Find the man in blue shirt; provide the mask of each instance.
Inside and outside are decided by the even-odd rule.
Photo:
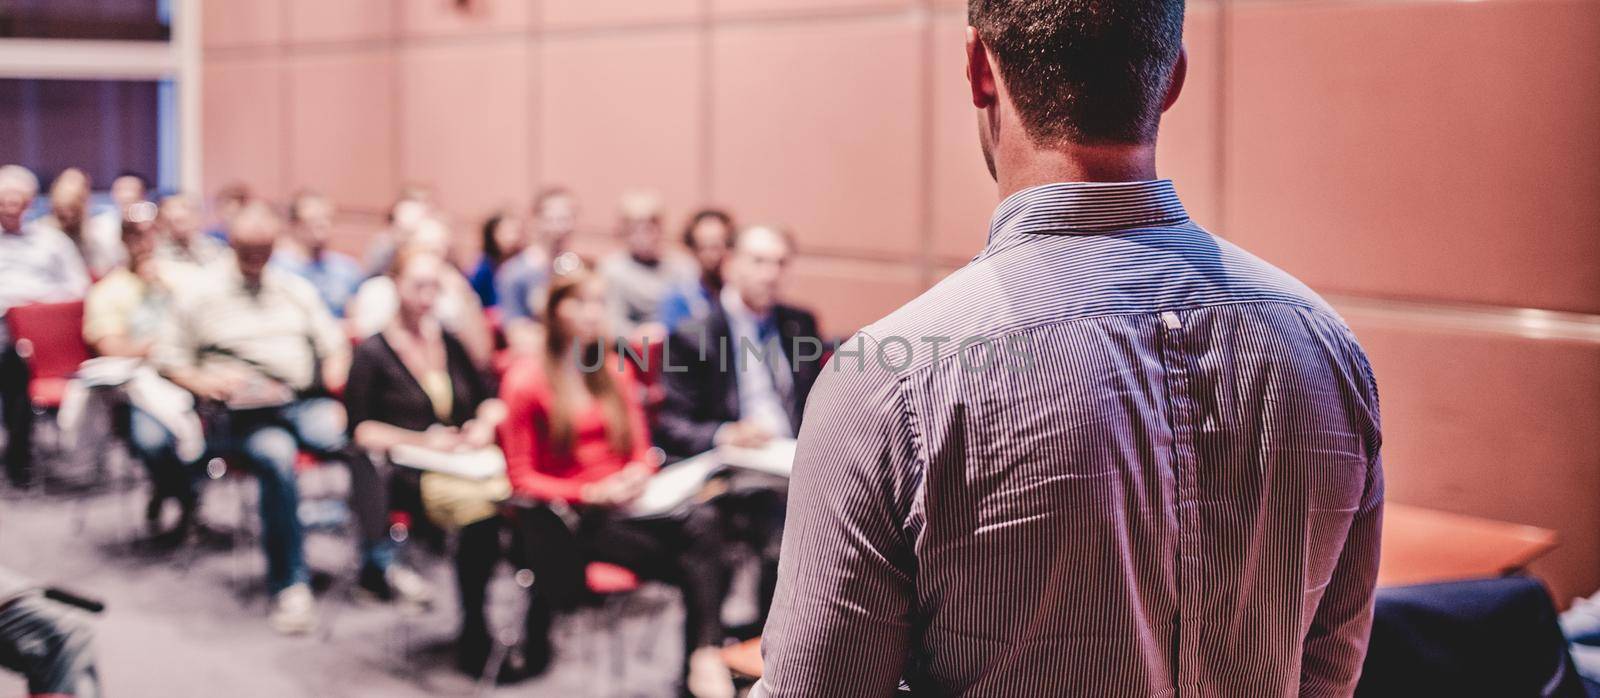
[[[289,211],[289,234],[280,241],[271,261],[272,266],[300,277],[311,283],[324,303],[336,318],[344,318],[346,306],[365,276],[360,264],[353,258],[327,248],[333,225],[334,206],[327,197],[315,191],[301,191],[294,196]]]
[[[701,271],[700,277],[691,283],[681,284],[669,291],[660,304],[658,319],[670,333],[685,321],[705,319],[722,288],[721,267],[733,245],[734,227],[731,216],[723,209],[707,208],[693,213],[684,229],[683,242],[693,255]]]

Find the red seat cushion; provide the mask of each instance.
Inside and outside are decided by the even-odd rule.
[[[89,350],[82,337],[83,305],[81,301],[63,303],[33,304],[14,307],[6,312],[5,318],[14,342],[25,340],[33,347],[27,362],[34,381],[57,378],[64,379],[74,374],[82,362],[90,358]]]
[[[64,378],[54,377],[46,377],[29,380],[29,396],[32,403],[37,406],[48,409],[55,409],[60,407],[68,381]]]
[[[636,574],[630,570],[614,564],[602,562],[591,562],[586,566],[585,573],[587,586],[591,592],[604,595],[630,592],[636,590],[639,586],[639,580]]]

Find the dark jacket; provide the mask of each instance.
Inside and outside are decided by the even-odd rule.
[[[714,304],[704,319],[685,322],[669,336],[661,374],[663,395],[654,425],[654,441],[673,458],[688,457],[712,449],[715,432],[723,424],[740,420],[739,395],[735,362],[738,347],[721,304]],[[793,386],[787,408],[792,428],[798,433],[807,396],[821,371],[824,350],[814,316],[807,311],[780,303],[773,310],[779,342],[790,366]]]

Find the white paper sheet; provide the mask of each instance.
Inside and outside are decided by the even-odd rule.
[[[422,470],[444,473],[475,480],[486,480],[505,473],[506,468],[505,459],[499,448],[493,446],[475,450],[447,452],[407,445],[398,445],[390,449],[389,460],[397,465]]]

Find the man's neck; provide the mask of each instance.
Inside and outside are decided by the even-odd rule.
[[[721,299],[726,310],[739,317],[746,318],[756,322],[762,321],[771,314],[772,309],[770,305],[762,309],[757,309],[748,304],[741,293],[733,287],[725,286],[720,292]]]
[[[1028,188],[1046,184],[1065,182],[1124,182],[1152,180],[1156,178],[1154,143],[1137,145],[1084,145],[1072,144],[1056,149],[1035,149],[1031,147],[1003,158],[997,168],[997,180],[1001,199]]]

